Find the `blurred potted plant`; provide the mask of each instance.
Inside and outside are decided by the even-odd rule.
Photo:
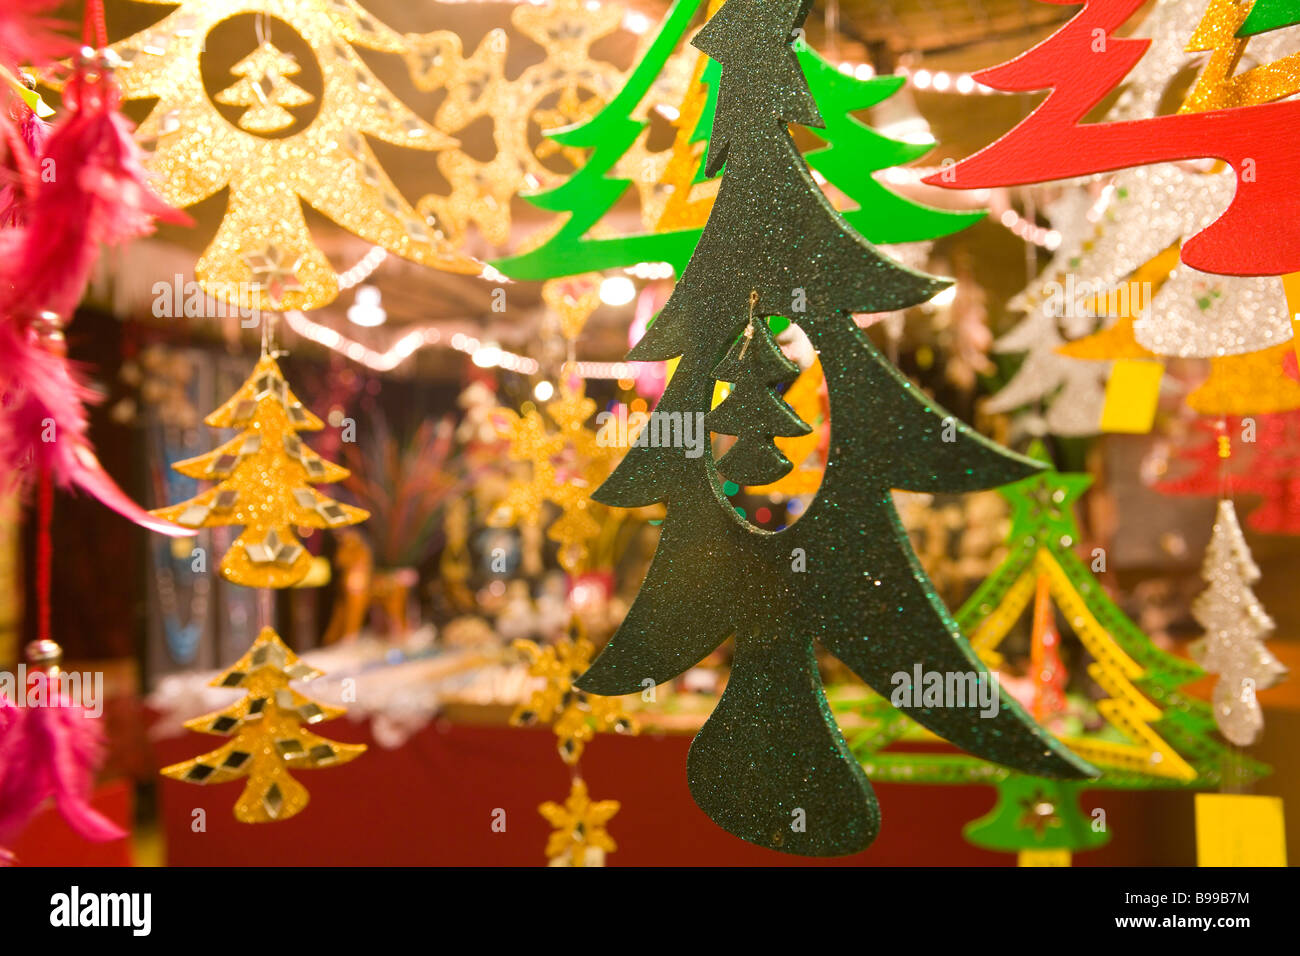
[[[382,609],[390,633],[405,634],[408,625],[406,611],[412,589],[418,584],[419,568],[435,548],[445,504],[466,490],[470,478],[455,458],[455,430],[450,416],[422,422],[406,441],[401,441],[381,414],[375,413],[371,420],[371,438],[365,442],[346,444],[342,455],[352,474],[343,483],[355,503],[371,512],[364,528],[373,557],[373,569],[363,600]]]

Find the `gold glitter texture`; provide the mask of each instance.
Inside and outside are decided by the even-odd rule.
[[[1249,39],[1235,36],[1252,5],[1252,0],[1212,0],[1200,24],[1189,40],[1186,48],[1188,52],[1210,52],[1210,58],[1179,111],[1185,113],[1228,109],[1259,104],[1284,98],[1300,90],[1300,51],[1238,73],[1237,68]]]
[[[1210,377],[1187,397],[1187,405],[1202,415],[1252,415],[1288,411],[1300,408],[1300,383],[1285,374],[1283,363],[1291,348],[1291,343],[1284,343],[1259,351],[1210,359]]]
[[[152,27],[110,46],[125,64],[116,74],[125,99],[158,98],[139,130],[140,139],[156,143],[150,165],[164,199],[177,207],[191,206],[229,187],[227,211],[215,237],[195,267],[198,280],[213,297],[266,309],[315,309],[331,302],[339,292],[335,271],[311,238],[302,211],[303,202],[365,240],[418,263],[451,272],[478,274],[482,265],[456,251],[438,224],[430,224],[409,205],[379,164],[365,137],[370,136],[401,147],[432,151],[452,148],[457,142],[421,120],[383,86],[353,47],[400,54],[406,49],[402,37],[383,26],[352,0],[189,0]],[[301,103],[282,62],[261,45],[234,68],[244,78],[216,95],[222,103],[254,101],[240,119],[243,130],[224,119],[204,86],[199,59],[210,31],[240,14],[265,14],[291,26],[313,51],[324,87],[317,114],[301,131],[276,139],[256,134],[286,127],[287,107]],[[247,289],[258,281],[247,258],[269,248],[279,249],[296,269],[281,298],[264,288]],[[279,70],[271,91],[252,76],[265,69]]]
[[[252,375],[230,399],[204,420],[214,428],[241,428],[239,435],[209,453],[175,463],[172,468],[189,477],[217,483],[192,499],[153,512],[188,527],[239,525],[244,529],[223,557],[219,568],[225,580],[251,587],[283,588],[294,585],[307,575],[313,558],[294,536],[292,527],[329,528],[355,524],[369,517],[366,511],[336,502],[311,488],[310,484],[339,482],[350,473],[346,469],[323,459],[302,442],[297,432],[320,430],[324,423],[303,407],[287,385],[273,356],[263,355]]]
[[[554,863],[568,862],[577,867],[588,866],[588,850],[597,849],[605,853],[614,852],[617,846],[604,827],[620,808],[620,802],[612,800],[594,801],[590,799],[587,786],[580,777],[574,777],[570,793],[563,805],[548,801],[538,806],[538,811],[554,829],[548,840],[546,854]]]
[[[695,134],[711,93],[702,79],[710,58],[701,53],[697,59],[685,97],[680,105],[677,119],[673,121],[676,132],[668,161],[659,180],[670,189],[655,226],[657,231],[664,232],[703,228],[711,211],[720,180],[716,178],[696,184],[705,144],[696,140]],[[721,0],[710,0],[707,17],[711,17],[722,5]]]
[[[575,766],[587,744],[598,730],[636,735],[638,726],[625,710],[619,698],[589,695],[575,688],[572,683],[590,667],[594,646],[586,635],[580,619],[575,616],[572,620],[569,634],[552,645],[541,646],[531,641],[517,639],[512,646],[527,657],[529,675],[543,679],[544,685],[533,692],[528,701],[516,708],[511,717],[512,726],[530,726],[542,723],[551,725],[556,735],[559,754],[565,763]]]
[[[303,810],[309,802],[309,791],[291,775],[291,771],[337,766],[355,759],[366,750],[365,745],[342,744],[320,737],[306,728],[341,716],[346,710],[314,702],[291,688],[290,681],[306,681],[322,676],[287,648],[272,628],[264,627],[247,653],[237,663],[211,681],[209,686],[242,689],[247,695],[225,709],[185,722],[187,729],[231,738],[215,751],[162,769],[161,773],[169,778],[195,784],[219,784],[247,777],[248,781],[234,807],[235,818],[244,823],[263,823],[289,819]]]
[[[420,210],[434,214],[457,242],[473,223],[489,242],[502,246],[509,239],[511,222],[510,200],[523,189],[541,189],[563,177],[546,162],[559,152],[576,169],[586,158],[582,151],[566,150],[542,134],[548,129],[589,119],[612,97],[622,77],[614,65],[591,58],[590,45],[618,29],[623,17],[623,9],[607,2],[592,10],[581,0],[559,0],[541,5],[521,4],[511,12],[512,23],[521,33],[544,48],[544,58],[511,80],[504,75],[509,43],[505,30],[491,30],[469,57],[464,56],[461,38],[448,30],[402,38],[407,66],[418,89],[448,91],[433,121],[439,130],[457,133],[481,118],[491,119],[497,152],[492,160],[480,161],[455,150],[441,153],[438,167],[451,186],[450,195],[425,195],[417,205]]]
[[[302,72],[294,57],[284,53],[268,41],[231,68],[231,72],[242,79],[215,95],[215,101],[224,105],[235,105],[247,107],[237,122],[240,128],[256,133],[274,132],[293,126],[296,117],[286,108],[304,106],[314,101],[314,97],[287,78]]]

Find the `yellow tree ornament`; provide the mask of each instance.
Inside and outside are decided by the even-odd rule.
[[[187,729],[231,738],[222,747],[193,759],[164,768],[160,773],[172,779],[198,784],[217,784],[248,777],[247,783],[234,808],[235,818],[246,823],[264,823],[288,819],[303,810],[309,802],[309,791],[291,775],[291,771],[332,767],[351,761],[366,750],[366,746],[336,743],[311,732],[307,727],[339,717],[346,711],[314,702],[291,688],[289,682],[310,680],[322,675],[291,652],[271,628],[265,627],[247,653],[237,663],[210,682],[211,686],[244,689],[247,695],[223,710],[185,722]]]
[[[242,79],[218,93],[215,98],[217,103],[248,107],[238,120],[240,128],[256,133],[275,132],[292,126],[297,121],[289,109],[310,104],[315,98],[288,78],[302,71],[293,56],[284,53],[267,40],[233,67],[231,72]]]
[[[570,793],[563,805],[548,801],[540,805],[538,811],[555,828],[548,839],[546,854],[553,866],[571,865],[577,867],[603,865],[604,854],[616,851],[616,845],[604,826],[620,810],[620,802],[613,800],[594,801],[590,799],[587,786],[580,777],[574,777]]]
[[[575,688],[572,683],[587,670],[594,653],[594,646],[586,636],[580,620],[575,616],[571,622],[569,635],[550,645],[542,646],[527,640],[516,640],[512,646],[527,657],[529,675],[543,679],[544,683],[511,716],[512,726],[530,726],[542,723],[551,724],[557,738],[560,756],[568,765],[575,765],[598,730],[636,735],[639,728],[623,707],[619,698],[587,694]]]
[[[242,305],[276,310],[321,308],[339,294],[336,272],[310,237],[302,207],[303,202],[368,242],[416,262],[450,272],[478,274],[482,265],[458,252],[439,226],[416,212],[384,173],[367,141],[367,136],[401,147],[430,151],[454,148],[458,142],[419,119],[382,84],[353,47],[395,54],[406,52],[407,42],[351,0],[186,0],[157,24],[110,46],[124,64],[116,73],[124,98],[158,100],[138,131],[141,139],[156,143],[150,163],[163,198],[177,207],[191,206],[229,188],[226,214],[213,241],[197,263],[196,277],[211,295]],[[323,88],[315,115],[303,123],[289,110],[312,102],[312,97],[287,79],[303,65],[288,63],[269,35],[263,43],[250,34],[251,53],[233,68],[241,80],[210,97],[199,64],[212,30],[229,19],[246,14],[262,15],[266,34],[297,33],[314,57]],[[255,270],[256,262],[273,261],[285,274],[279,290],[270,289]],[[217,103],[250,106],[234,124],[222,116]]]
[[[322,459],[300,439],[297,432],[323,429],[323,423],[302,405],[289,388],[274,357],[264,354],[252,375],[229,400],[204,420],[212,427],[241,429],[240,434],[211,452],[175,463],[172,468],[189,477],[216,482],[215,486],[186,501],[153,512],[187,527],[240,526],[244,529],[223,557],[219,569],[226,580],[249,587],[280,588],[295,585],[307,575],[313,558],[294,536],[293,527],[330,528],[356,524],[369,516],[366,511],[339,503],[310,487],[314,484],[339,482],[349,474],[347,469]]]
[[[516,31],[542,48],[545,56],[511,80],[505,75],[509,44],[505,30],[490,30],[470,56],[464,56],[461,38],[450,30],[404,37],[406,62],[415,86],[426,91],[447,89],[434,121],[438,128],[454,134],[481,120],[491,120],[496,156],[482,161],[455,150],[440,154],[437,165],[451,187],[450,195],[427,195],[420,200],[417,208],[433,212],[458,240],[473,223],[492,244],[504,245],[510,236],[512,196],[553,184],[565,175],[553,167],[579,166],[585,157],[581,150],[565,149],[543,134],[549,129],[585,120],[594,115],[616,92],[622,75],[614,65],[591,57],[591,45],[618,30],[625,10],[612,2],[591,6],[581,0],[552,0],[546,3],[517,5],[510,15]]]

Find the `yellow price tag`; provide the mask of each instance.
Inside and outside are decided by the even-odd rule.
[[[1282,867],[1287,866],[1283,806],[1283,800],[1277,797],[1233,794],[1197,794],[1195,798],[1198,867],[1236,867],[1257,866]]]
[[[1116,359],[1106,389],[1100,427],[1103,432],[1140,434],[1149,432],[1154,422],[1164,368],[1162,362],[1146,359]]]

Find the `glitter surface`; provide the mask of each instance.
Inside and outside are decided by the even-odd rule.
[[[229,737],[230,741],[212,752],[162,769],[163,776],[193,784],[219,784],[246,777],[248,781],[234,807],[235,818],[244,823],[263,823],[289,819],[303,810],[309,802],[308,790],[291,775],[291,771],[338,766],[363,754],[367,746],[336,743],[311,732],[307,727],[340,717],[346,710],[314,702],[291,688],[290,681],[310,680],[322,676],[289,650],[272,628],[265,627],[245,656],[209,683],[211,687],[242,688],[247,695],[229,707],[184,723],[189,730]]]
[[[289,587],[305,578],[313,557],[297,541],[292,527],[329,528],[359,523],[369,517],[366,511],[336,502],[311,488],[310,483],[336,483],[349,475],[347,469],[320,458],[298,438],[297,431],[323,429],[323,423],[303,407],[289,389],[273,357],[263,356],[252,374],[234,396],[204,420],[214,428],[240,427],[240,434],[211,452],[175,463],[172,468],[186,476],[218,483],[194,498],[152,512],[191,527],[238,525],[244,529],[222,558],[221,573],[226,580],[249,587]]]
[[[159,99],[139,129],[140,139],[157,142],[150,162],[161,196],[177,207],[191,206],[229,187],[227,211],[214,240],[197,263],[196,277],[213,297],[266,309],[313,309],[327,304],[339,294],[335,271],[310,236],[303,213],[303,202],[367,241],[418,263],[452,272],[478,274],[482,265],[456,251],[436,224],[430,224],[410,206],[379,165],[366,136],[411,149],[443,150],[457,142],[424,122],[387,91],[353,47],[402,53],[403,38],[383,27],[352,0],[190,0],[152,27],[110,46],[126,64],[116,72],[125,99]],[[245,13],[264,13],[286,23],[312,48],[324,87],[316,115],[302,130],[281,138],[267,138],[250,131],[243,113],[244,130],[223,118],[204,86],[199,60],[209,33],[222,22]],[[282,249],[293,266],[294,286],[278,296],[268,288],[247,290],[258,281],[247,258],[269,248]],[[263,131],[275,116],[289,115],[282,110],[277,115],[254,114]]]
[[[965,492],[1030,475],[1039,466],[990,443],[938,408],[884,360],[847,312],[888,312],[926,301],[945,283],[893,264],[853,231],[822,194],[790,139],[787,124],[821,122],[789,43],[809,3],[727,0],[694,43],[723,65],[707,171],[727,165],[713,213],[673,296],[629,357],[635,361],[682,357],[655,413],[693,415],[710,412],[716,368],[745,330],[754,293],[754,316],[787,315],[802,327],[820,356],[831,401],[829,457],[821,489],[799,521],[780,532],[763,532],[741,517],[722,493],[723,478],[711,456],[680,447],[633,447],[595,497],[620,508],[666,502],[668,510],[656,556],[623,625],[577,686],[598,694],[627,694],[672,679],[734,635],[735,663],[721,702],[692,745],[687,772],[695,802],[719,824],[748,841],[784,852],[815,856],[845,855],[866,848],[878,830],[878,809],[862,770],[849,753],[826,703],[811,647],[816,639],[871,686],[888,693],[896,673],[921,665],[925,670],[977,674],[984,671],[915,558],[893,507],[891,489]],[[911,707],[908,715],[965,749],[1040,775],[1085,776],[1091,769],[1038,726],[1004,692],[996,718],[963,708]]]
[[[1251,745],[1263,729],[1263,717],[1256,693],[1279,682],[1288,671],[1263,644],[1275,624],[1260,604],[1250,587],[1260,579],[1260,571],[1249,552],[1231,500],[1221,500],[1201,573],[1209,587],[1193,602],[1193,615],[1206,632],[1195,654],[1206,670],[1219,675],[1212,697],[1216,722],[1226,739],[1239,746]]]

